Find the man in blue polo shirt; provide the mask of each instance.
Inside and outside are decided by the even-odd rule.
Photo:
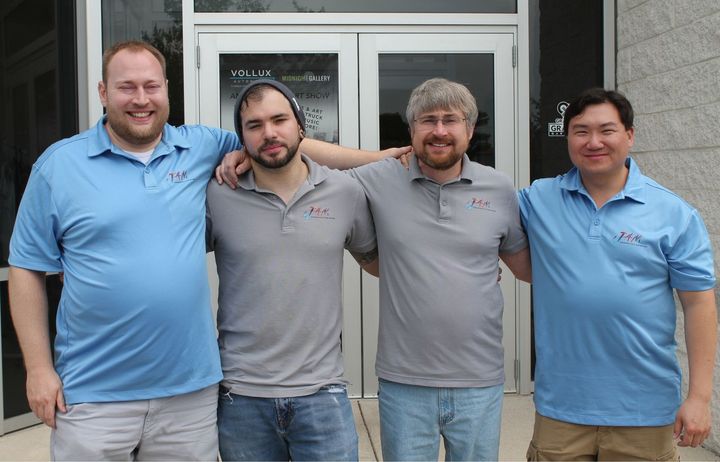
[[[520,193],[521,216],[530,241],[534,290],[536,362],[535,390],[536,418],[534,435],[527,454],[529,460],[676,460],[673,438],[679,438],[680,446],[697,446],[708,436],[710,425],[710,403],[717,323],[714,290],[715,280],[712,254],[707,232],[697,211],[676,195],[643,174],[628,154],[634,142],[633,110],[626,98],[613,90],[591,89],[580,95],[565,111],[565,128],[570,156],[575,167],[563,176],[539,180]],[[681,404],[681,376],[675,353],[676,310],[672,289],[676,290],[684,312],[690,372],[689,393]]]
[[[220,155],[240,146],[235,133],[201,126],[173,127],[167,124],[169,106],[163,54],[144,42],[122,42],[107,50],[103,57],[103,78],[97,89],[108,114],[89,130],[51,145],[35,164],[19,209],[11,242],[9,283],[11,310],[27,368],[27,394],[32,411],[52,428],[51,457],[56,460],[157,459],[217,460],[216,408],[221,369],[210,305],[205,258],[205,188]],[[64,272],[64,285],[58,312],[54,363],[51,355],[44,284],[45,272]],[[303,142],[306,151],[335,151],[340,165],[368,159],[367,152],[341,149],[327,143]]]

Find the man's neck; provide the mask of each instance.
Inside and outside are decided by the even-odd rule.
[[[142,153],[153,150],[160,142],[162,137],[162,133],[154,140],[147,143],[139,144],[129,143],[117,135],[107,122],[105,124],[105,128],[112,143],[123,150],[132,153]]]
[[[462,159],[448,169],[437,169],[429,166],[418,159],[418,164],[421,171],[425,176],[439,184],[443,184],[455,179],[459,178],[462,170]]]
[[[623,189],[626,183],[629,173],[629,168],[624,168],[623,170],[611,176],[593,175],[584,175],[581,173],[581,180],[585,188],[595,203],[596,207],[599,209],[606,203]]]
[[[297,153],[291,161],[286,165],[280,168],[271,168],[263,167],[253,160],[251,160],[253,173],[257,187],[271,191],[283,200],[287,205],[308,176],[308,168],[302,160],[300,153]]]

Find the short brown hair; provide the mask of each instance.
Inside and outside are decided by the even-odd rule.
[[[103,54],[102,67],[102,79],[104,83],[107,83],[107,69],[110,61],[119,51],[126,50],[137,53],[144,50],[149,52],[157,59],[161,66],[163,74],[163,78],[167,79],[166,72],[166,60],[162,53],[156,48],[147,42],[134,40],[129,40],[116,43],[111,47],[105,50]]]

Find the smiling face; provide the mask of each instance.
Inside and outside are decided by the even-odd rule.
[[[634,142],[634,128],[626,129],[615,106],[608,102],[590,105],[569,121],[567,139],[570,158],[572,162],[579,170],[584,181],[615,181],[624,180],[626,173],[625,163],[629,152]]]
[[[294,114],[287,98],[280,92],[272,88],[267,88],[257,97],[249,97],[241,106],[240,110],[243,138],[247,150],[254,164],[271,169],[277,169],[286,166],[296,155],[301,139],[301,128]]]
[[[108,63],[106,80],[99,83],[98,88],[100,99],[107,112],[107,129],[112,141],[121,148],[129,151],[140,152],[148,151],[158,144],[161,138],[163,128],[169,117],[169,104],[167,86],[160,63],[151,53],[145,50],[135,51],[125,49],[116,53]]]
[[[467,123],[465,116],[460,110],[452,109],[439,109],[420,113],[411,124],[411,133],[413,150],[422,164],[435,170],[448,170],[454,168],[460,169],[463,155],[466,151],[473,133],[473,127]]]

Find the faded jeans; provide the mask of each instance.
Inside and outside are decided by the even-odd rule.
[[[219,443],[221,459],[229,461],[256,460],[260,461],[269,460],[297,461],[310,460],[328,460],[345,461],[358,460],[358,439],[350,402],[344,385],[328,385],[311,395],[287,398],[264,398],[250,397],[233,394],[221,386],[218,410]]]
[[[498,460],[503,393],[503,386],[468,388],[445,388],[427,387],[403,384],[379,379],[379,408],[381,428],[381,439],[383,459],[387,461],[408,460],[438,460],[440,437],[443,437],[447,461],[469,460],[476,461]]]

